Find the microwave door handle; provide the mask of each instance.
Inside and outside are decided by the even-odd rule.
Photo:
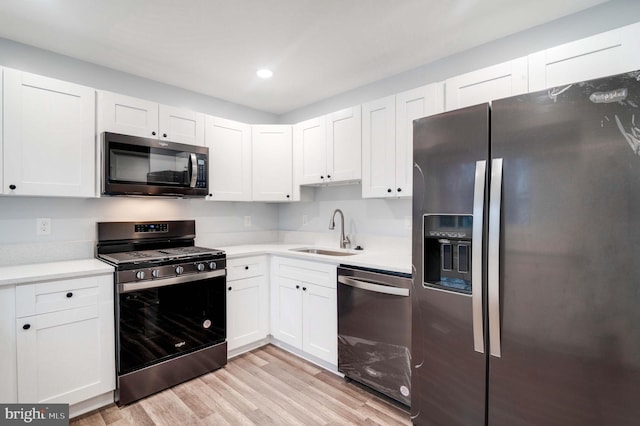
[[[194,189],[196,185],[198,172],[197,167],[197,158],[195,153],[191,153],[190,156],[191,172],[190,187]]]

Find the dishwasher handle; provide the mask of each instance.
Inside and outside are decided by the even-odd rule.
[[[350,286],[356,288],[374,292],[392,295],[407,297],[409,296],[409,289],[405,288],[401,288],[371,283],[366,281],[358,280],[345,276],[338,276],[338,282],[342,284]]]

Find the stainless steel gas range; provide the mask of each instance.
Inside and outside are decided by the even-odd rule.
[[[226,324],[226,257],[223,251],[195,246],[195,220],[179,221],[133,222],[103,222],[97,224],[97,257],[115,267],[116,317],[116,350],[117,384],[116,400],[120,405],[126,404],[221,367],[227,363]]]

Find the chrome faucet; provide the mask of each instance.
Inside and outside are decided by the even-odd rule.
[[[344,216],[343,212],[339,209],[335,209],[332,214],[329,225],[329,229],[332,230],[335,228],[335,217],[336,213],[339,213],[341,218],[341,225],[340,244],[340,248],[347,248],[347,245],[351,244],[349,237],[344,235]]]

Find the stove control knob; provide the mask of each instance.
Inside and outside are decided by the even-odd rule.
[[[204,271],[205,269],[205,265],[202,263],[200,263],[196,265],[196,269],[200,272]]]
[[[210,262],[209,265],[209,269],[214,270],[218,267],[217,266],[216,262]]]
[[[178,275],[182,274],[184,271],[184,267],[182,266],[177,266],[175,269],[175,273]]]
[[[135,275],[138,280],[141,280],[145,278],[145,272],[143,271],[137,271]]]
[[[152,276],[155,278],[159,278],[160,274],[160,271],[156,269],[152,270]]]

